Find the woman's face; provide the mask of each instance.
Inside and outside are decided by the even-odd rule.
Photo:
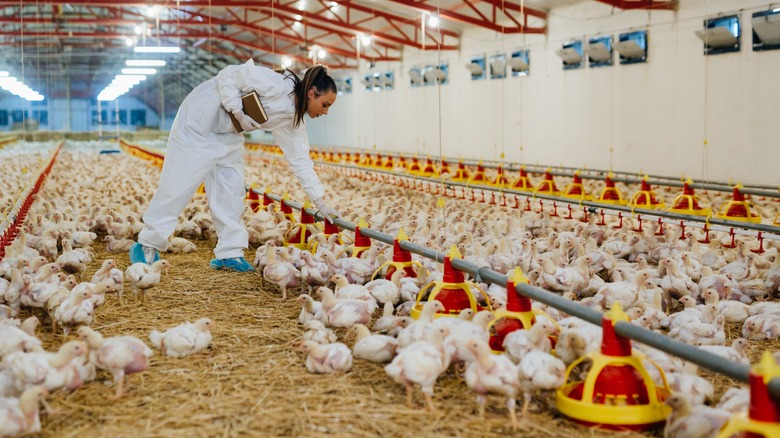
[[[308,92],[307,107],[306,111],[311,118],[315,118],[323,115],[327,115],[330,107],[334,104],[337,96],[336,92],[329,91],[318,96],[315,88],[311,87]]]

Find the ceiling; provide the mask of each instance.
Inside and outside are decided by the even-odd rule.
[[[480,27],[504,33],[546,33],[548,9],[588,0],[279,0],[254,1],[234,0],[169,0],[165,1],[105,0],[75,2],[52,0],[0,1],[0,70],[7,70],[48,99],[69,98],[93,98],[122,70],[127,59],[164,59],[168,64],[130,92],[157,112],[163,104],[166,115],[174,113],[183,99],[196,85],[213,76],[223,67],[253,58],[257,64],[279,68],[283,57],[288,57],[296,70],[312,64],[311,54],[323,49],[327,54],[320,62],[335,70],[356,68],[360,60],[379,61],[400,60],[405,47],[423,50],[458,50],[461,32],[468,27]],[[675,0],[597,0],[619,8],[677,6]],[[179,54],[134,54],[134,46],[180,46]],[[438,15],[441,24],[435,28],[427,24],[424,33],[421,25],[423,15]],[[360,36],[371,37],[367,46]]]

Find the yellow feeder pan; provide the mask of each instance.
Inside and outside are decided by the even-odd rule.
[[[503,343],[506,336],[510,333],[517,330],[530,329],[536,321],[537,317],[543,317],[549,319],[560,331],[560,326],[548,315],[543,310],[532,308],[532,303],[530,299],[517,293],[515,287],[519,283],[529,284],[529,280],[524,275],[519,267],[514,269],[507,281],[507,300],[506,307],[494,311],[494,319],[487,324],[490,335],[489,344],[494,353],[500,353],[504,351]],[[557,339],[551,339],[554,349]]]
[[[609,173],[605,179],[605,186],[596,202],[615,205],[625,205],[629,202],[623,198],[621,192],[617,188],[611,178],[614,176],[612,172]]]
[[[371,239],[361,233],[361,228],[369,228],[367,222],[361,217],[356,225],[354,240],[352,244],[344,248],[338,255],[339,256],[345,251],[350,250],[351,254],[351,257],[359,258],[364,252],[370,249],[371,245]]]
[[[497,169],[497,174],[495,179],[491,181],[488,185],[495,187],[502,188],[509,187],[511,184],[507,177],[505,175],[503,169],[500,164]]]
[[[694,193],[694,189],[690,186],[694,183],[691,179],[688,179],[684,182],[683,193],[679,195],[672,201],[671,206],[667,211],[671,212],[690,215],[705,216],[711,216],[711,209],[709,208],[702,207],[700,198]]]
[[[634,195],[628,205],[633,208],[656,209],[665,209],[665,204],[661,201],[660,201],[658,196],[652,189],[649,183],[647,181],[649,176],[645,176],[642,181],[640,191],[634,194]]]
[[[487,183],[487,179],[485,175],[484,168],[481,161],[478,162],[476,171],[474,175],[468,180],[468,184],[476,183],[483,184]]]
[[[469,172],[465,167],[461,159],[458,164],[456,171],[450,179],[454,182],[465,182],[469,180],[470,176]]]
[[[735,221],[740,221],[752,223],[761,223],[761,217],[753,214],[751,211],[751,207],[750,202],[745,200],[745,195],[739,190],[744,187],[739,183],[733,187],[732,200],[722,206],[718,214],[715,215],[716,218]]]
[[[419,175],[427,177],[434,177],[438,176],[438,172],[430,158],[427,158],[425,164],[421,168]]]
[[[527,191],[533,191],[534,188],[529,178],[528,174],[525,170],[525,165],[521,165],[519,172],[519,177],[512,182],[511,188],[516,190]]]
[[[392,259],[384,263],[373,273],[371,278],[377,278],[377,276],[383,269],[387,268],[384,275],[385,279],[390,280],[394,272],[398,270],[404,270],[407,277],[418,278],[418,271],[425,272],[425,269],[419,261],[413,261],[411,253],[405,250],[400,247],[400,241],[409,240],[403,229],[400,229],[393,243],[393,252]]]
[[[446,160],[445,162],[445,157],[441,157],[439,172],[439,175],[446,173],[450,174],[451,170],[449,165]]]
[[[383,168],[387,170],[392,170],[394,167],[394,162],[392,158],[393,157],[387,156],[383,159],[381,166]]]
[[[552,175],[550,173],[550,168],[547,168],[543,180],[539,184],[535,190],[533,195],[540,194],[554,196],[558,196],[562,194],[558,189],[556,185]]]
[[[436,313],[435,317],[457,317],[460,311],[469,308],[476,312],[483,310],[492,310],[486,293],[472,282],[466,282],[463,272],[458,271],[451,266],[451,258],[463,258],[455,246],[452,246],[444,260],[444,267],[443,280],[431,282],[422,288],[417,296],[416,302],[410,312],[412,319],[419,319],[424,303],[421,298],[426,297],[426,301],[438,300],[444,305],[445,311]],[[486,308],[480,307],[470,287],[476,288],[483,296],[487,304]]]
[[[775,217],[773,223],[775,225],[780,225],[780,212],[778,212],[778,213]]]
[[[578,200],[593,200],[592,196],[588,195],[585,190],[583,185],[582,180],[576,171],[573,176],[573,181],[566,188],[563,195],[565,197]]]
[[[600,352],[592,352],[572,362],[566,370],[566,381],[573,377],[572,372],[585,360],[591,360],[591,366],[584,381],[575,380],[559,388],[556,393],[556,404],[559,411],[576,422],[587,426],[618,430],[644,430],[662,425],[672,410],[663,402],[671,393],[663,371],[658,365],[650,361],[657,369],[663,379],[663,387],[657,387],[642,363],[645,356],[637,351],[632,351],[630,339],[619,336],[614,329],[614,324],[619,321],[628,322],[628,317],[623,311],[618,301],[602,320],[603,336]]]
[[[313,207],[307,199],[300,212],[300,217],[299,221],[289,228],[285,234],[283,242],[285,246],[293,246],[302,250],[308,249],[308,239],[317,229],[315,223],[314,217],[304,211]]]
[[[780,437],[780,404],[772,396],[768,390],[768,383],[774,378],[780,377],[780,367],[769,352],[765,351],[759,364],[751,368],[749,376],[750,390],[750,404],[748,412],[743,412],[735,415],[724,425],[717,438],[744,437],[758,437],[771,438]]]

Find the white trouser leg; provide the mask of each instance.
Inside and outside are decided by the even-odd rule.
[[[245,210],[245,185],[243,160],[244,148],[242,144],[238,147],[231,147],[227,154],[206,177],[205,184],[207,197],[218,238],[218,243],[214,250],[216,258],[221,259],[239,257],[244,257],[244,251],[248,246],[248,234],[243,224],[242,217]]]

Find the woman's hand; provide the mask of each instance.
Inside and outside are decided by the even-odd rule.
[[[315,207],[316,206],[320,213],[322,213],[328,222],[333,223],[333,218],[341,218],[341,213],[335,209],[325,204],[321,197],[314,200]]]
[[[233,112],[233,114],[236,118],[244,131],[252,131],[261,128],[261,124],[256,121],[252,118],[244,113],[242,109],[239,109]]]

